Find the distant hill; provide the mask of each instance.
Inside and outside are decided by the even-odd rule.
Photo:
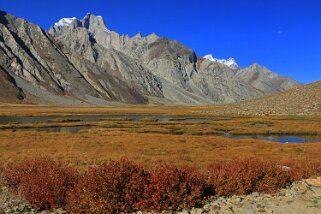
[[[232,105],[227,106],[221,113],[231,114],[256,115],[321,115],[321,80],[313,83],[295,88],[290,90],[269,95],[261,97],[251,100],[242,102],[238,104]]]

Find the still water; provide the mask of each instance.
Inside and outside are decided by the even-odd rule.
[[[206,122],[210,119],[204,118],[183,117],[179,116],[159,115],[148,116],[144,115],[109,115],[105,116],[99,115],[101,116],[45,116],[25,117],[21,116],[7,117],[0,117],[0,124],[10,124],[17,123],[21,124],[44,123],[48,123],[48,121],[58,119],[64,119],[79,120],[85,122],[95,122],[103,120],[108,122],[108,119],[129,119],[132,121],[139,121],[145,118],[157,118],[159,122],[188,122],[199,123]],[[265,140],[273,142],[286,143],[304,143],[321,142],[321,135],[309,136],[299,136],[277,135],[239,135],[223,134],[224,137],[234,139],[258,139]],[[22,129],[15,129],[13,130],[26,131],[35,131],[56,132],[60,132],[77,133],[83,130],[98,128],[94,126],[81,126],[79,127],[54,127]]]

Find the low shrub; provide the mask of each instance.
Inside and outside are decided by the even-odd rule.
[[[282,169],[273,164],[251,159],[247,159],[243,160],[234,160],[227,163],[216,163],[208,167],[208,183],[212,184],[213,187],[216,194],[222,196],[228,196],[235,195],[248,194],[252,192],[264,190],[269,192],[273,192],[277,189],[283,186],[287,180],[285,174]]]
[[[191,167],[179,167],[168,165],[158,165],[152,171],[147,171],[141,166],[124,159],[109,162],[97,167],[92,167],[82,174],[75,170],[61,163],[44,158],[35,160],[25,161],[19,164],[7,166],[3,171],[2,176],[5,183],[12,191],[28,200],[33,207],[43,209],[66,208],[69,213],[107,213],[134,212],[138,210],[153,211],[171,210],[176,211],[184,208],[186,209],[200,205],[208,196],[225,196],[249,194],[255,192],[274,193],[292,182],[321,173],[321,164],[309,162],[303,164],[299,164],[293,161],[285,161],[278,163],[253,159],[241,159],[228,162],[220,162],[210,165],[204,173]]]
[[[4,183],[3,179],[4,169],[3,165],[1,163],[0,166],[0,189]]]
[[[7,186],[16,194],[18,194],[30,202],[30,203],[34,208],[38,208],[42,210],[46,210],[61,207],[65,207],[66,203],[66,192],[72,189],[78,178],[78,172],[75,170],[65,165],[46,158],[31,160],[24,161],[17,165],[13,165],[9,166],[4,170],[3,177]]]
[[[175,210],[182,208],[187,208],[195,206],[200,204],[205,195],[206,187],[207,187],[206,182],[202,174],[198,171],[193,168],[189,167],[179,167],[164,165],[160,165],[151,173],[150,181],[145,188],[144,195],[143,203],[141,208],[147,210],[159,211],[168,209]]]
[[[308,178],[314,175],[317,175],[321,173],[321,164],[316,162],[306,161],[304,164],[296,162],[292,160],[284,160],[279,163],[279,166],[284,167],[288,170],[285,171],[288,171],[290,178],[291,176],[291,181],[296,181],[301,179]]]
[[[120,160],[122,161],[113,161],[104,164],[98,167],[90,168],[79,181],[75,187],[68,195],[68,210],[72,213],[109,213],[132,212],[138,209],[142,201],[142,197],[144,193],[144,187],[148,181],[150,174],[144,170],[141,166],[132,163],[125,159]]]

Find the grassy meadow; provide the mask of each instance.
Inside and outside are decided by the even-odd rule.
[[[215,115],[215,110],[222,107],[143,107],[139,106],[121,107],[81,107],[77,108],[63,107],[4,105],[0,107],[0,116],[55,116],[60,117],[67,116],[99,115],[102,119],[95,122],[86,122],[74,120],[56,120],[46,123],[22,124],[0,124],[0,162],[5,163],[18,162],[28,159],[46,156],[56,160],[66,161],[72,165],[81,168],[99,164],[107,160],[117,160],[123,157],[149,167],[162,162],[178,165],[190,165],[203,168],[214,161],[227,161],[237,158],[244,158],[251,157],[263,160],[272,160],[279,161],[292,159],[300,162],[311,161],[321,162],[321,143],[293,144],[283,144],[253,139],[236,140],[217,136],[225,133],[243,135],[251,134],[270,135],[321,135],[321,117],[241,117],[229,115]],[[50,127],[92,127],[88,129],[81,130],[77,133],[36,131],[35,128],[46,128]],[[109,115],[124,116],[133,114],[144,115],[145,118],[140,121],[133,121],[124,119],[112,119],[104,118]],[[171,120],[167,122],[158,122],[153,119],[153,115],[161,115],[180,116],[180,118]],[[190,122],[183,119],[190,118],[206,118],[207,122]]]

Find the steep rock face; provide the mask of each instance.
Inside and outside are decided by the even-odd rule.
[[[4,12],[0,12],[0,50],[2,53],[0,57],[0,64],[4,70],[11,72],[16,82],[21,85],[21,89],[26,93],[26,103],[29,97],[34,102],[41,102],[43,91],[46,91],[46,97],[52,96],[52,101],[49,103],[55,103],[54,98],[58,95],[79,101],[77,103],[82,103],[95,104],[96,100],[107,101],[116,101],[132,103],[143,103],[147,101],[136,89],[129,86],[125,82],[113,75],[107,72],[103,73],[95,64],[85,60],[65,46],[63,52],[60,46],[43,30],[43,29],[22,19],[17,18]]]
[[[251,98],[255,97],[262,96],[264,93],[257,90],[250,85],[237,78],[235,75],[234,70],[229,69],[228,67],[220,63],[214,63],[204,59],[198,61],[197,67],[201,74],[198,76],[194,76],[193,80],[202,90],[206,94],[217,103],[230,103],[237,102]]]
[[[115,75],[123,79],[132,87],[136,88],[142,95],[147,96],[163,97],[162,90],[162,84],[151,72],[140,63],[132,58],[112,47],[112,43],[117,43],[114,38],[121,38],[118,36],[114,37],[115,33],[111,33],[106,27],[101,17],[97,17],[90,14],[87,14],[83,20],[72,19],[68,24],[61,25],[55,24],[49,31],[49,33],[56,37],[64,46],[70,48],[84,58],[95,64],[103,71],[107,70]]]
[[[178,42],[164,38],[160,38],[150,45],[149,49],[144,56],[144,61],[150,69],[158,75],[177,86],[210,101],[212,103],[226,103],[235,102],[257,96],[261,95],[261,93],[245,83],[236,78],[232,69],[219,63],[205,60],[197,56],[193,50],[187,48]]]
[[[267,93],[272,92],[284,91],[295,87],[301,85],[301,84],[294,80],[290,78],[279,75],[258,64],[254,64],[249,67],[244,69],[242,69],[238,70],[236,74],[240,79],[246,82],[254,87],[259,90]]]
[[[141,92],[149,96],[153,96],[152,100],[158,103],[197,104],[201,104],[234,102],[258,96],[263,94],[256,89],[235,77],[234,71],[226,66],[219,66],[219,63],[210,61],[204,64],[203,59],[197,56],[194,51],[188,48],[176,41],[172,40],[152,34],[144,37],[140,34],[130,37],[126,35],[120,35],[107,29],[102,18],[99,16],[88,14],[82,20],[72,19],[68,19],[68,21],[61,20],[50,29],[49,33],[62,43],[102,68],[107,64],[113,67],[117,67],[122,77],[128,81],[141,86]]]

